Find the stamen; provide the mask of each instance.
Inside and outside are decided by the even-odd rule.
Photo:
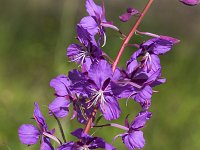
[[[83,145],[82,147],[78,148],[78,150],[90,150],[87,145]]]
[[[87,51],[80,51],[80,53],[76,55],[74,59],[73,58],[72,62],[75,62],[80,60],[82,65],[84,61],[86,56],[87,56]]]
[[[87,103],[91,102],[92,100],[92,103],[87,107],[89,108],[93,106],[97,105],[98,102],[100,102],[103,106],[105,102],[104,93],[106,91],[99,90],[98,92],[96,89],[92,89],[90,90],[94,92],[93,93],[91,100],[87,101]]]
[[[140,67],[144,67],[147,66],[147,70],[149,72],[151,70],[152,66],[152,60],[151,56],[147,51],[144,57],[143,56],[144,64]],[[148,59],[150,63],[150,65],[148,67],[147,64]]]
[[[106,35],[107,34],[103,33],[104,37],[104,42],[102,46],[103,48],[106,44]]]
[[[55,141],[60,145],[63,143],[56,137],[46,132],[43,132],[43,135],[50,138]]]
[[[115,123],[111,123],[110,125],[114,127],[116,127],[120,129],[128,131],[130,129],[126,127]]]

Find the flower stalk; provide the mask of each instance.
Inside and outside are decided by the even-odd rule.
[[[138,19],[127,36],[124,40],[121,47],[115,60],[113,64],[112,71],[113,69],[113,73],[114,72],[122,55],[125,48],[129,42],[130,40],[133,36],[141,22],[147,12],[152,4],[154,0],[149,0],[144,9],[140,15]]]
[[[84,133],[88,134],[92,126],[92,123],[95,118],[95,116],[98,110],[98,107],[95,107],[90,118],[88,120],[86,125],[84,129]]]

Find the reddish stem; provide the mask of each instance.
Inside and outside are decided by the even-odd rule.
[[[91,116],[87,122],[86,127],[85,125],[84,133],[88,134],[92,126],[93,119],[94,119],[97,112],[98,111],[98,107],[95,107],[93,111]]]
[[[114,63],[113,64],[112,70],[115,71],[116,68],[118,63],[125,48],[128,43],[135,32],[136,32],[137,28],[141,22],[147,11],[148,11],[154,0],[149,0],[145,7],[143,11],[140,15],[140,16],[132,28],[128,35],[125,39],[122,45],[116,58]]]

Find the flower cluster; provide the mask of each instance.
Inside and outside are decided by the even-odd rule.
[[[76,27],[77,38],[78,42],[69,45],[66,54],[69,59],[79,65],[79,69],[74,69],[69,71],[68,75],[60,75],[50,81],[50,86],[55,89],[55,100],[49,104],[49,114],[54,117],[60,123],[58,119],[68,116],[70,106],[73,107],[73,115],[71,119],[77,118],[78,122],[86,126],[84,129],[79,128],[72,132],[72,135],[79,139],[76,141],[66,141],[62,128],[60,125],[61,132],[63,135],[63,141],[62,141],[54,135],[55,130],[49,130],[45,120],[40,111],[38,104],[35,102],[34,119],[36,121],[37,127],[31,124],[25,124],[21,126],[18,131],[19,137],[22,143],[28,145],[36,144],[40,137],[41,139],[41,150],[54,150],[50,140],[54,140],[58,143],[57,150],[85,150],[101,148],[108,150],[112,150],[117,149],[112,145],[107,143],[103,138],[90,136],[89,132],[91,128],[97,127],[94,122],[97,117],[97,112],[99,111],[105,120],[111,121],[119,118],[121,113],[121,109],[119,104],[119,100],[123,101],[127,101],[131,99],[136,102],[141,106],[141,110],[129,125],[127,117],[125,120],[125,126],[113,123],[101,126],[101,127],[110,126],[122,129],[126,132],[125,133],[119,134],[114,137],[114,141],[117,137],[121,137],[122,141],[129,150],[142,149],[145,144],[145,139],[141,130],[145,125],[147,121],[151,118],[152,114],[149,110],[152,96],[156,91],[152,90],[156,86],[164,83],[166,79],[162,77],[162,69],[159,56],[164,54],[171,50],[173,45],[180,41],[171,37],[153,34],[148,32],[141,32],[136,30],[137,34],[148,36],[148,40],[142,43],[134,44],[139,50],[135,51],[127,62],[125,68],[114,67],[109,56],[101,49],[106,43],[106,28],[111,28],[122,34],[125,41],[131,37],[132,35],[125,36],[114,24],[106,20],[104,4],[102,6],[95,4],[93,0],[86,0],[86,9],[89,16],[83,17]],[[132,16],[141,17],[144,15],[137,10],[132,8],[128,8],[126,13],[120,16],[120,20],[124,22],[128,21]]]

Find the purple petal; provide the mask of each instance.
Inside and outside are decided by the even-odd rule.
[[[146,86],[139,91],[138,92],[136,95],[132,96],[133,100],[134,98],[136,102],[143,103],[147,100],[151,99],[152,95],[152,88],[148,85]]]
[[[157,71],[150,75],[148,79],[144,84],[148,85],[152,83],[157,80],[160,76],[161,75],[161,71],[159,68]]]
[[[144,111],[149,109],[151,105],[151,99],[146,99],[145,101],[140,103],[140,104],[142,108],[143,111],[144,109]]]
[[[82,100],[79,99],[80,103],[78,104],[79,103],[74,104],[74,108],[77,113],[77,119],[80,123],[85,124],[87,123],[88,117],[89,119],[91,115],[94,109],[94,108],[92,105],[89,109],[88,106],[89,105],[85,102],[85,98],[83,103]]]
[[[137,115],[133,121],[130,126],[131,126],[132,129],[136,130],[141,128],[144,127],[145,123],[146,125],[146,121],[150,119],[152,115],[152,113],[147,111],[142,111],[144,112],[141,112]]]
[[[104,140],[102,138],[96,137],[91,137],[90,135],[83,133],[83,129],[82,128],[78,128],[80,129],[77,129],[71,133],[73,135],[79,139],[81,140],[81,142],[77,142],[77,146],[78,145],[80,146],[79,149],[84,148],[81,146],[85,145],[87,145],[88,149],[94,149],[101,148],[105,148],[105,145],[108,150],[114,150],[110,148],[112,147],[112,146],[108,144],[106,144]]]
[[[70,82],[68,78],[64,75],[60,75],[55,78],[51,80],[50,85],[52,87],[55,89],[57,95],[61,96],[65,96],[69,94],[69,92],[68,94],[69,90],[68,87],[70,86]]]
[[[94,149],[101,148],[105,148],[105,144],[106,144],[104,140],[103,139],[98,137],[93,137],[95,138],[91,139],[92,141],[88,146],[89,149]]]
[[[124,143],[129,150],[132,150],[137,148],[138,149],[142,149],[144,147],[145,141],[144,137],[143,136],[143,132],[141,131],[133,131],[133,132],[124,136],[122,136],[123,143]]]
[[[114,98],[110,96],[106,96],[105,99],[106,101],[105,102],[100,104],[100,109],[103,115],[106,120],[111,120],[119,118],[120,114],[120,108],[117,100]]]
[[[146,72],[142,70],[144,69],[139,69],[134,75],[134,77],[133,75],[131,79],[133,83],[137,83],[139,85],[143,85],[145,81],[146,82],[148,80],[149,76],[150,75]]]
[[[74,69],[75,70],[70,71],[68,77],[69,75],[69,79],[72,81],[71,90],[72,91],[77,94],[82,96],[86,96],[87,97],[89,92],[88,91],[88,86],[89,82],[88,84],[86,77],[85,79],[85,75],[78,70]]]
[[[131,7],[130,7],[128,8],[127,9],[127,13],[138,14],[140,13],[138,10]]]
[[[98,18],[96,19],[101,19],[103,16],[104,18],[103,11],[102,7],[95,4],[93,0],[86,0],[86,9],[88,13],[90,16],[94,16]]]
[[[166,79],[164,78],[160,78],[158,79],[149,85],[152,87],[154,87],[158,85],[162,84],[166,82]]]
[[[51,111],[50,110],[50,115],[52,115],[52,111],[56,116],[57,117],[61,118],[67,116],[69,111],[70,101],[71,100],[68,100],[64,97],[57,97],[50,105],[49,103],[49,108]]]
[[[182,1],[182,3],[187,5],[190,6],[194,6],[198,4],[200,4],[200,0],[180,0],[181,3]]]
[[[67,142],[69,143],[65,143],[57,148],[57,150],[77,150],[77,149],[74,142]]]
[[[126,13],[128,12],[125,13],[120,16],[119,17],[120,21],[125,22],[129,21],[130,19],[133,15],[130,13]]]
[[[98,33],[98,29],[99,29],[98,25],[94,18],[90,16],[86,16],[88,17],[83,17],[85,18],[81,19],[80,24],[83,28],[87,30],[91,35],[96,35]]]
[[[112,81],[118,81],[119,80],[121,76],[121,72],[120,68],[116,68],[113,74]]]
[[[136,93],[136,92],[135,88],[131,85],[128,84],[123,86],[124,85],[119,85],[115,83],[111,82],[111,89],[114,95],[119,98],[129,98],[132,94]]]
[[[132,55],[130,59],[128,60],[126,65],[128,69],[128,72],[126,73],[131,73],[131,71],[135,70],[138,64],[137,63],[137,59],[142,53],[142,49],[138,49],[140,50],[135,51]]]
[[[105,150],[116,150],[116,148],[114,148],[111,144],[107,143],[105,143]]]
[[[90,135],[83,133],[83,129],[82,128],[78,128],[80,129],[77,129],[71,133],[73,135],[78,138],[82,140],[81,142],[83,143],[79,144],[82,146],[82,144],[86,144],[89,149],[104,148],[105,148],[105,142],[102,138],[96,137],[91,137]]]
[[[149,75],[147,76],[152,76],[150,75],[154,73],[159,69],[161,69],[160,60],[158,56],[159,55],[151,54],[150,54],[147,52],[144,57],[143,57],[141,62],[142,70],[139,71],[143,71],[147,74]]]
[[[92,62],[91,58],[85,58],[85,62],[83,63],[81,67],[82,67],[82,72],[85,73],[83,72],[88,72],[88,71],[90,68],[92,64]]]
[[[68,74],[69,79],[71,80],[72,84],[74,84],[78,82],[82,82],[86,80],[85,75],[78,70],[76,69],[72,69],[74,70],[71,70]]]
[[[19,138],[22,143],[27,145],[31,145],[36,144],[39,138],[40,134],[39,130],[34,126],[30,124],[23,124],[18,130],[18,132]]]
[[[71,132],[71,134],[79,139],[82,139],[80,138],[84,137],[83,130],[82,128],[79,128],[75,130],[76,131]]]
[[[84,29],[82,25],[80,24],[78,24],[77,27],[78,40],[85,46],[88,48],[89,48],[91,43],[93,44],[91,45],[97,45],[96,41],[94,37],[95,36],[93,36],[89,33],[87,29]]]
[[[84,60],[85,57],[87,52],[83,49],[83,47],[77,44],[71,44],[67,49],[67,55],[70,59],[70,60],[75,62],[80,63]]]
[[[167,40],[159,38],[153,38],[147,41],[148,42],[143,43],[141,47],[145,49],[145,50],[149,52],[150,51],[152,51],[154,54],[159,55],[164,54],[169,51],[171,50],[173,43]]]
[[[89,83],[85,81],[81,82],[78,82],[72,85],[71,88],[76,95],[80,97],[85,97],[86,98],[90,96],[91,94],[90,88],[89,87]]]
[[[92,45],[89,51],[89,57],[93,59],[93,64],[95,61],[95,59],[99,59],[102,58],[102,50],[97,46],[93,45],[93,47]]]
[[[154,73],[159,69],[160,70],[161,69],[160,60],[158,56],[154,54],[151,54],[150,57],[151,57],[151,61],[148,60],[147,62],[147,66],[149,66],[149,68],[145,67],[147,68],[144,68],[144,71],[148,72],[150,74]],[[149,69],[151,70],[148,70]]]
[[[50,139],[46,137],[42,136],[40,148],[40,150],[54,150],[54,149],[51,143],[50,144]]]
[[[97,88],[101,88],[102,87],[105,80],[112,77],[113,72],[112,71],[111,65],[109,64],[108,63],[108,62],[104,60],[101,60],[97,63],[93,64],[88,72],[88,76],[90,79],[94,81],[94,83],[99,87]]]
[[[161,35],[160,34],[160,38],[163,39],[167,40],[173,43],[174,44],[176,44],[180,42],[180,40],[172,37]]]
[[[167,40],[159,39],[157,41],[156,39],[155,46],[153,52],[158,55],[164,54],[169,51],[171,50],[173,44],[171,44],[173,43]]]
[[[130,7],[131,8],[127,8],[127,12],[123,14],[120,16],[119,17],[121,21],[126,22],[129,20],[130,20],[131,17],[135,15],[141,13],[139,11],[135,9]]]
[[[138,68],[139,64],[137,60],[134,60],[128,63],[126,72],[129,74],[136,70]]]
[[[142,53],[142,49],[141,48],[139,49],[133,53],[129,61],[128,62],[128,63],[138,58]]]
[[[39,107],[38,103],[35,102],[34,104],[35,106],[34,113],[34,117],[37,123],[41,129],[43,132],[43,130],[47,130],[47,125],[45,121],[45,119],[42,114]]]

